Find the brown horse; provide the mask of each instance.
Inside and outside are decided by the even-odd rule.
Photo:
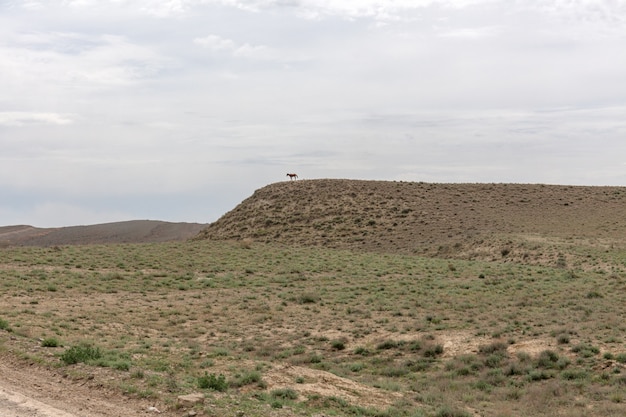
[[[290,179],[291,180],[297,180],[298,177],[297,174],[293,173],[288,173],[286,174]]]

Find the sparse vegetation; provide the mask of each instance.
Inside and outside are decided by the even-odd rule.
[[[428,210],[410,199],[418,198],[431,205],[444,185],[402,183],[385,204],[353,205],[354,214],[347,215],[345,203],[320,200],[309,204],[342,204],[340,214],[321,218],[268,204],[278,218],[257,228],[242,221],[234,224],[257,232],[256,240],[243,235],[233,241],[206,240],[182,243],[96,245],[0,249],[0,346],[44,365],[79,375],[94,366],[104,387],[134,398],[155,398],[172,405],[178,395],[200,390],[212,399],[204,414],[227,415],[241,409],[250,417],[266,416],[269,406],[302,415],[407,416],[433,416],[502,415],[541,416],[548,409],[557,414],[593,409],[593,416],[623,415],[626,410],[623,337],[625,329],[622,311],[626,266],[621,224],[603,223],[602,238],[582,237],[566,230],[549,235],[548,223],[528,226],[524,233],[501,229],[487,236],[458,237],[455,218],[480,229],[480,201],[493,202],[503,187],[484,185],[446,201],[446,193],[437,197],[442,211]],[[303,240],[291,241],[290,228],[284,240],[268,243],[285,223]],[[458,203],[457,216],[448,211],[448,229],[436,216]],[[511,202],[506,222],[521,222]],[[311,245],[303,245],[308,232],[316,233]],[[526,209],[538,194],[528,191]],[[395,241],[382,244],[381,235]],[[342,247],[341,238],[353,243]],[[505,220],[497,216],[490,225]],[[535,204],[549,205],[549,198]]]
[[[0,330],[9,331],[9,332],[12,331],[8,321],[4,319],[0,318]]]
[[[42,347],[56,347],[60,346],[60,342],[56,338],[52,337],[48,338],[43,339],[41,343]]]
[[[60,357],[63,362],[67,365],[71,365],[79,363],[88,363],[92,361],[100,359],[103,356],[100,348],[96,347],[86,344],[79,344],[71,347],[64,352]]]
[[[217,375],[213,374],[209,374],[205,372],[203,376],[198,377],[198,387],[202,389],[209,389],[221,392],[226,391],[228,387],[228,385],[226,381],[226,377],[222,374]]]

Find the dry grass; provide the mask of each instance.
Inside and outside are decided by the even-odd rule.
[[[581,409],[605,410],[600,415],[623,412],[624,364],[614,359],[624,352],[626,274],[621,270],[615,273],[493,262],[434,259],[413,256],[305,248],[288,248],[257,243],[199,242],[182,244],[128,245],[65,247],[60,249],[16,248],[2,250],[0,316],[11,330],[0,333],[0,344],[51,366],[61,366],[77,378],[115,374],[116,380],[101,377],[125,395],[157,398],[173,407],[177,394],[199,390],[198,377],[224,375],[230,388],[224,393],[208,390],[213,406],[227,411],[237,403],[250,415],[264,415],[266,407],[289,407],[305,414],[318,412],[360,415],[444,415],[447,411],[485,415],[542,415],[546,407],[568,413],[574,403]],[[61,354],[81,344],[99,348],[103,357],[76,365],[63,365]],[[620,250],[604,254],[612,264],[624,266],[624,255]],[[53,338],[62,346],[45,348],[40,341]],[[275,390],[295,391],[297,398],[279,394]]]

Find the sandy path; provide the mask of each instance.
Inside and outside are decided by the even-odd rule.
[[[0,413],[4,417],[77,417],[73,415],[44,403],[11,390],[7,390],[4,386],[0,386]],[[0,382],[0,385],[6,384]]]
[[[0,417],[128,417],[153,415],[164,416],[173,416],[178,414],[163,412],[159,414],[147,411],[150,403],[113,394],[104,389],[93,386],[84,381],[73,381],[55,372],[30,363],[12,358],[9,354],[3,353],[0,357]]]

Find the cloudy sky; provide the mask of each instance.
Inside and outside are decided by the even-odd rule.
[[[27,224],[43,227],[89,224],[132,219],[212,222],[265,184],[286,180],[286,172],[297,172],[301,178],[343,178],[445,182],[508,182],[626,186],[626,0],[44,0],[0,0],[0,225]]]

